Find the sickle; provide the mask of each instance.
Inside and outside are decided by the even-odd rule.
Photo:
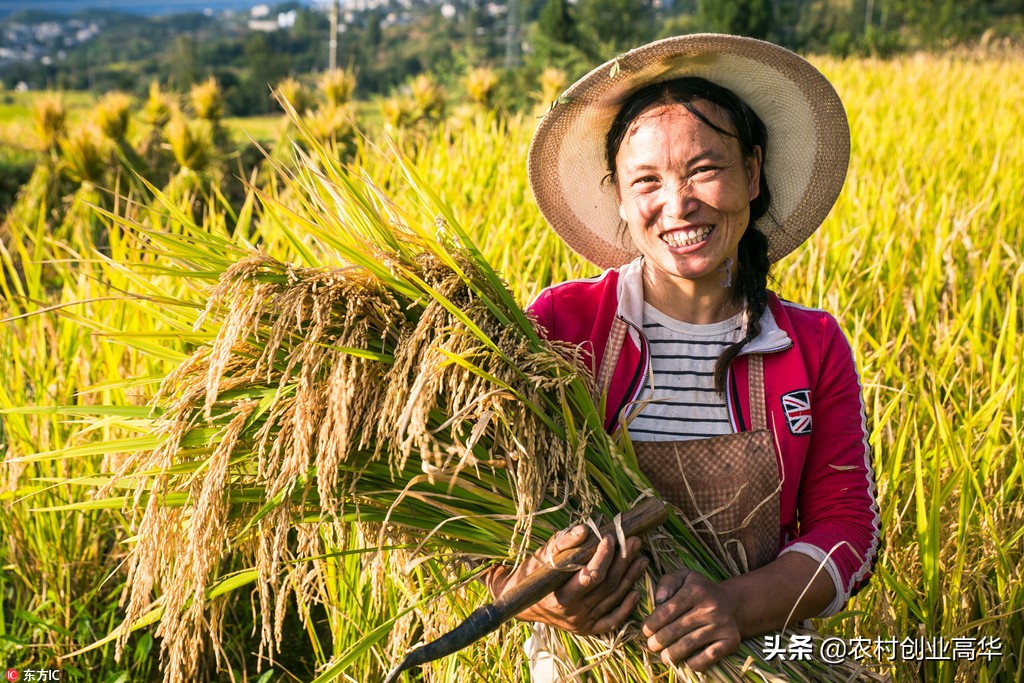
[[[469,645],[488,634],[568,581],[578,567],[591,559],[601,538],[609,534],[617,535],[618,530],[613,522],[601,528],[601,536],[590,535],[582,545],[561,551],[553,557],[550,566],[545,566],[532,573],[493,602],[476,609],[458,626],[436,640],[413,650],[387,676],[384,683],[396,683],[401,672],[451,654]],[[622,536],[629,537],[645,534],[660,526],[668,517],[667,507],[660,500],[649,498],[619,516]]]

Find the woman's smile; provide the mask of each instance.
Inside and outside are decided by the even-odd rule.
[[[700,226],[691,228],[682,228],[670,230],[661,234],[661,239],[673,249],[677,249],[691,247],[704,243],[712,232],[714,228],[713,226]]]

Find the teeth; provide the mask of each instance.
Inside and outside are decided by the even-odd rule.
[[[673,247],[680,247],[695,244],[705,239],[712,230],[712,227],[702,227],[692,230],[680,230],[665,234],[661,236],[662,240]]]

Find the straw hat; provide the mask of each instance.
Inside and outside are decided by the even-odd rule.
[[[768,213],[754,224],[768,237],[770,259],[774,263],[797,247],[817,229],[835,202],[844,182],[849,159],[850,137],[845,110],[833,87],[819,71],[794,53],[773,44],[749,38],[714,34],[697,34],[664,39],[639,47],[598,67],[572,85],[546,115],[533,137],[528,156],[529,181],[544,217],[568,245],[591,262],[602,267],[616,267],[639,255],[628,234],[621,238],[616,189],[602,179],[606,176],[605,137],[614,117],[628,96],[647,84],[688,76],[698,76],[731,90],[756,112],[767,128],[768,146],[764,168],[772,198]]]

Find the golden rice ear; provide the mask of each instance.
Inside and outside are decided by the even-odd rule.
[[[355,115],[353,108],[346,106],[337,106],[326,104],[309,113],[303,121],[311,135],[323,144],[331,146],[341,156],[346,158],[355,150],[357,131],[354,121]]]
[[[341,107],[350,101],[356,89],[357,81],[355,70],[350,68],[345,70],[339,69],[329,70],[323,73],[318,81],[318,85],[325,98],[328,105],[335,107]]]
[[[431,121],[439,121],[444,118],[447,101],[447,95],[443,86],[436,82],[433,76],[428,73],[424,73],[415,77],[409,86],[416,113],[418,118]]]
[[[209,120],[189,120],[179,112],[175,112],[164,129],[164,135],[175,159],[181,170],[203,173],[209,169],[210,165],[216,154],[213,130]]]
[[[393,95],[381,101],[380,109],[382,117],[385,123],[395,129],[401,129],[414,123],[416,119],[416,107],[414,102],[410,98],[397,95]]]
[[[223,95],[216,78],[212,76],[205,81],[192,87],[189,94],[189,102],[192,110],[196,117],[211,122],[219,122],[224,112]]]
[[[46,150],[55,150],[66,133],[66,111],[63,99],[59,94],[47,94],[35,99],[32,110],[32,117],[40,148]]]
[[[99,185],[109,168],[110,150],[107,141],[94,124],[85,124],[77,127],[67,137],[58,139],[66,175],[77,183]]]
[[[497,73],[493,68],[482,66],[469,71],[464,79],[467,95],[472,103],[482,107],[489,108],[493,106],[493,100],[499,80]]]
[[[141,117],[145,123],[156,128],[162,128],[169,120],[172,114],[178,107],[174,97],[162,91],[157,79],[150,82],[147,99],[143,106]]]
[[[288,102],[300,116],[305,114],[315,106],[316,100],[315,95],[304,85],[296,78],[290,76],[277,84],[272,93],[274,99],[279,102],[283,100]]]
[[[133,102],[131,97],[121,92],[111,92],[103,96],[97,104],[95,110],[95,120],[98,127],[105,137],[115,142],[122,142],[127,134],[130,120],[130,113]]]
[[[564,90],[568,81],[568,76],[564,70],[553,67],[546,67],[541,74],[539,81],[540,91],[540,105],[546,108],[556,101],[559,96]]]

